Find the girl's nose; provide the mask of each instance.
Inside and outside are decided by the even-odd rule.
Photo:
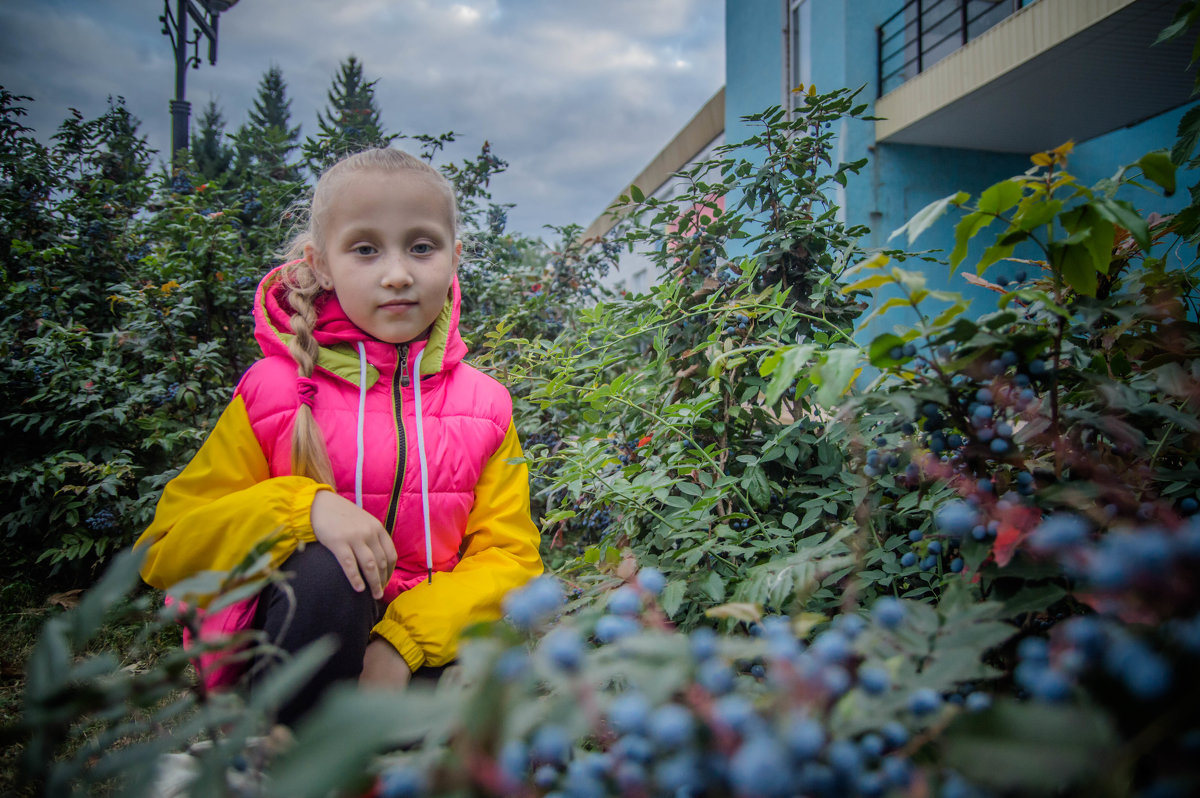
[[[412,275],[410,270],[402,257],[398,257],[388,258],[382,281],[384,286],[389,287],[407,287],[413,283]]]

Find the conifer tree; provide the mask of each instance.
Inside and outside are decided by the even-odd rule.
[[[198,173],[209,180],[218,178],[229,170],[234,153],[233,148],[224,143],[225,120],[215,100],[210,99],[201,117],[199,130],[191,136],[191,149]]]
[[[375,100],[374,89],[376,82],[366,80],[362,63],[353,54],[341,64],[328,93],[329,105],[324,113],[318,111],[318,136],[305,141],[305,155],[311,170],[318,172],[344,154],[370,147],[386,146],[398,136],[383,132],[380,110]]]
[[[289,158],[299,146],[301,125],[291,126],[291,99],[287,97],[287,87],[280,67],[272,64],[260,81],[258,92],[248,116],[248,122],[239,129],[237,136],[237,159],[235,170],[243,174],[253,163],[274,180],[298,180],[294,165],[289,164]]]

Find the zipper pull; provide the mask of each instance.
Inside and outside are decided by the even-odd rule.
[[[398,367],[401,376],[400,383],[402,387],[409,387],[410,383],[410,379],[407,371],[408,353],[408,344],[399,344],[400,352]]]

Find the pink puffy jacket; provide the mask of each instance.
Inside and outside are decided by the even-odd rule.
[[[337,485],[330,486],[290,474],[290,440],[298,399],[296,366],[287,349],[290,314],[277,268],[261,281],[254,306],[255,336],[265,355],[244,374],[230,404],[196,457],[164,490],[152,524],[138,542],[150,548],[142,573],[147,582],[165,588],[201,570],[229,570],[267,536],[284,533],[272,551],[273,562],[280,563],[302,542],[315,540],[308,516],[316,490],[335,489],[377,517],[392,533],[398,560],[383,599],[389,605],[374,632],[391,642],[414,670],[423,665],[442,665],[454,658],[458,633],[469,623],[499,617],[502,596],[541,572],[537,529],[530,516],[527,468],[523,463],[512,419],[512,398],[498,382],[462,361],[467,349],[458,332],[460,297],[457,278],[427,341],[393,345],[370,338],[346,318],[334,294],[320,296],[315,337],[322,350],[314,374],[318,387],[312,410],[325,438]],[[206,618],[203,635],[243,628],[253,615],[253,604],[245,603]],[[229,680],[230,671],[205,674],[211,685]]]

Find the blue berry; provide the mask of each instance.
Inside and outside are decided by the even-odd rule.
[[[753,707],[747,699],[737,695],[725,695],[713,704],[714,717],[721,723],[743,736],[755,728],[762,725],[754,711]]]
[[[554,666],[568,672],[574,672],[581,666],[583,658],[583,642],[577,631],[572,628],[563,626],[553,630],[542,640],[541,647],[547,658]]]
[[[379,798],[416,798],[424,793],[426,789],[426,783],[423,774],[415,770],[405,767],[399,767],[390,769],[381,775],[379,786]]]
[[[880,732],[885,741],[890,749],[896,749],[901,747],[907,743],[909,739],[909,734],[906,728],[900,722],[892,720],[886,723],[881,727]]]
[[[908,568],[913,567],[917,562],[917,557],[916,553],[909,551],[901,556],[900,561],[901,566]]]
[[[635,589],[628,585],[623,585],[608,595],[607,610],[615,615],[630,616],[637,616],[641,610],[641,597]]]
[[[930,688],[918,688],[912,692],[909,698],[908,707],[913,714],[920,716],[928,715],[938,710],[942,704],[942,698],[936,691]]]
[[[650,737],[660,748],[671,750],[678,748],[690,741],[694,728],[694,723],[691,713],[685,708],[678,704],[670,703],[657,708],[650,717],[649,722]]]
[[[978,516],[977,511],[965,502],[960,500],[952,500],[939,508],[935,514],[935,525],[953,540],[961,539],[976,525]]]
[[[839,630],[831,628],[820,634],[814,640],[810,650],[817,658],[827,663],[841,663],[846,661],[853,653],[849,638]]]
[[[650,705],[643,695],[636,692],[627,692],[615,699],[609,707],[608,712],[608,719],[611,726],[618,732],[622,734],[628,734],[632,733],[641,734],[645,732],[647,723],[650,716]]]
[[[887,670],[878,666],[863,666],[858,669],[858,678],[860,687],[869,694],[878,695],[887,691],[890,686],[890,677]]]
[[[689,644],[693,658],[697,660],[704,660],[715,656],[717,652],[717,635],[711,628],[701,627],[692,631],[689,636]]]
[[[887,629],[897,629],[904,620],[906,611],[901,601],[893,597],[888,596],[878,599],[874,604],[871,612],[874,622]]]
[[[791,774],[787,768],[780,765],[787,761],[787,755],[782,746],[768,735],[757,735],[745,741],[734,754],[730,762],[730,780],[736,792],[740,795],[767,796],[785,796],[793,794]]]
[[[865,735],[859,740],[859,748],[868,760],[872,762],[876,761],[882,754],[885,749],[885,742],[883,738],[880,734],[872,732]]]
[[[514,682],[527,672],[529,664],[527,654],[523,648],[510,648],[502,653],[496,661],[493,671],[497,677],[506,682]]]
[[[697,674],[697,680],[702,687],[713,695],[723,695],[732,691],[734,687],[734,675],[732,669],[719,659],[714,657],[705,660],[700,664]]]
[[[605,614],[598,619],[595,628],[595,636],[601,643],[612,643],[637,633],[641,627],[635,619],[624,616]]]
[[[910,542],[916,542],[920,541],[923,537],[922,531],[918,529],[913,529],[908,534],[908,538]]]
[[[830,743],[827,755],[830,766],[837,772],[847,776],[855,774],[863,767],[863,756],[857,745],[848,740],[836,740]]]
[[[971,712],[980,712],[989,708],[993,702],[990,694],[980,691],[976,691],[967,695],[965,702],[966,709]]]
[[[644,590],[653,595],[660,595],[665,588],[666,584],[666,579],[662,572],[655,568],[649,567],[645,567],[638,571],[637,580],[637,584]]]
[[[571,748],[571,738],[564,727],[554,724],[547,724],[538,728],[534,733],[529,745],[529,757],[535,766],[544,764],[559,765],[565,765],[570,754]]]
[[[825,730],[817,720],[805,717],[799,717],[794,719],[788,724],[783,733],[783,740],[794,757],[800,760],[807,760],[816,758],[821,752],[825,744]]]

